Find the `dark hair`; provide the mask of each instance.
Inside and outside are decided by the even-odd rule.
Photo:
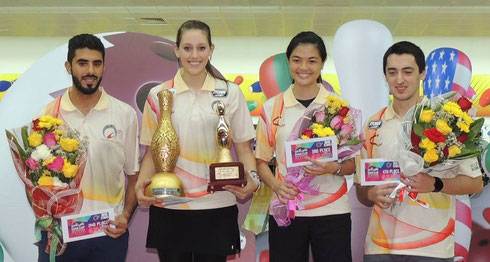
[[[99,38],[91,34],[80,34],[73,37],[69,40],[68,47],[68,49],[67,60],[70,64],[75,56],[75,54],[76,50],[81,49],[87,48],[91,50],[95,50],[101,52],[103,60],[105,59],[105,50],[104,46]]]
[[[413,56],[417,65],[419,68],[419,73],[422,73],[425,69],[426,64],[425,61],[425,56],[422,50],[416,45],[410,42],[406,41],[402,41],[392,45],[385,53],[383,59],[383,71],[386,75],[386,71],[387,59],[391,54],[403,55],[401,54],[408,54]]]
[[[204,32],[208,41],[208,43],[210,47],[212,46],[211,35],[211,30],[209,26],[205,23],[201,21],[197,20],[189,20],[185,22],[179,27],[179,28],[177,33],[176,42],[177,47],[180,47],[182,36],[183,33],[188,30],[195,29],[200,30]],[[208,61],[205,67],[206,70],[213,78],[222,80],[226,82],[228,81],[214,72],[209,60]],[[179,60],[179,65],[180,63],[180,58]]]
[[[319,36],[315,33],[311,31],[303,31],[294,36],[287,47],[286,54],[288,61],[289,61],[291,55],[294,49],[298,46],[304,44],[311,44],[315,46],[319,52],[322,62],[325,62],[327,58],[327,53],[324,42],[323,41],[320,36]],[[318,84],[322,82],[321,75],[320,75],[317,80]],[[294,79],[293,82],[294,84]]]

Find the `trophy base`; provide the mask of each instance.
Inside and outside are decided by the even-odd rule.
[[[145,189],[145,196],[150,197],[158,197],[158,198],[166,196],[184,196],[182,184],[180,180],[175,173],[169,172],[161,172],[156,174],[151,178],[151,182]]]
[[[214,163],[210,165],[210,181],[207,190],[208,192],[223,191],[223,187],[227,185],[233,185],[242,187],[246,186],[247,182],[244,173],[244,168],[242,162],[227,162],[223,163]]]

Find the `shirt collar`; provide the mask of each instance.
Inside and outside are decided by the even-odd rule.
[[[68,88],[62,96],[60,106],[62,110],[67,111],[73,111],[77,110],[77,109],[70,99],[69,92],[70,88]],[[102,110],[108,107],[109,101],[108,95],[103,88],[104,87],[99,87],[99,91],[102,93],[97,103],[94,108],[96,110]]]
[[[389,120],[395,118],[400,118],[400,116],[395,112],[393,107],[393,103],[391,103],[387,108],[384,114],[384,116],[385,120]],[[427,98],[426,96],[423,96],[422,100],[418,103],[424,102],[428,99]]]
[[[286,107],[290,107],[294,106],[299,103],[295,97],[293,92],[293,88],[294,84],[291,84],[289,88],[284,92],[284,106]],[[331,95],[331,91],[330,93],[322,84],[318,83],[319,89],[319,91],[316,97],[313,102],[313,103],[320,104],[324,104],[326,101],[327,96]]]
[[[190,89],[184,81],[182,77],[183,70],[181,67],[176,74],[173,80],[174,82],[174,86],[176,93],[180,93],[185,91],[190,90]],[[215,89],[215,79],[208,73],[206,73],[206,78],[201,89],[202,90],[210,91],[214,91]]]

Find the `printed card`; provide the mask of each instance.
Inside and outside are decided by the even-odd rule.
[[[62,230],[64,242],[70,242],[98,237],[106,235],[104,228],[108,224],[108,220],[114,220],[115,216],[114,213],[114,209],[107,209],[105,210],[100,210],[93,212],[65,216],[61,217]]]
[[[337,136],[330,136],[328,137],[323,137],[304,140],[288,141],[285,143],[286,157],[286,163],[287,167],[292,167],[309,165],[313,164],[311,162],[306,160],[306,156],[319,161],[324,162],[334,161],[338,159],[337,148]]]
[[[398,162],[392,160],[378,159],[363,159],[360,161],[361,181],[361,185],[377,185],[395,182],[399,182],[401,175],[401,170]]]

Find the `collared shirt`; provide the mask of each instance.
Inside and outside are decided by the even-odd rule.
[[[85,116],[74,106],[69,96],[69,89],[62,95],[59,115],[71,129],[78,130],[82,136],[87,136],[89,143],[87,151],[87,159],[81,185],[84,198],[81,213],[114,207],[116,214],[121,214],[124,208],[125,190],[125,175],[135,175],[139,170],[138,120],[135,110],[125,103],[107,94],[102,88],[98,88],[102,94],[94,108]],[[44,114],[46,109],[42,109],[39,114]]]
[[[255,132],[248,107],[243,94],[237,85],[214,78],[208,74],[201,89],[197,90],[190,89],[183,80],[180,69],[172,80],[150,90],[143,114],[141,137],[141,145],[150,146],[153,133],[157,128],[159,116],[159,111],[157,94],[165,87],[175,90],[172,111],[172,124],[179,138],[180,146],[180,154],[176,165],[175,172],[182,182],[186,196],[195,198],[186,204],[174,205],[167,207],[174,209],[209,209],[230,206],[236,204],[236,197],[228,191],[221,191],[210,194],[206,193],[209,180],[209,165],[217,161],[218,155],[218,148],[216,138],[216,131],[218,120],[215,103],[220,100],[225,104],[225,118],[229,124],[233,142],[237,143],[249,141],[255,137]],[[217,91],[223,91],[220,96]]]
[[[285,143],[290,135],[297,121],[303,116],[307,109],[302,104],[298,102],[293,93],[293,84],[284,93],[284,107],[281,119],[278,121],[271,121],[271,117],[275,101],[278,97],[278,95],[266,101],[263,106],[264,116],[269,124],[273,126],[274,122],[278,122],[279,126],[277,130],[276,139],[276,150],[268,144],[269,138],[268,136],[270,128],[261,116],[257,128],[257,140],[255,154],[256,158],[266,161],[270,161],[275,153],[278,166],[276,170],[276,178],[278,178],[278,173],[282,176],[287,175],[285,147]],[[332,202],[328,202],[329,197],[338,192],[345,186],[345,178],[342,176],[327,175],[315,176],[311,183],[319,186],[320,194],[316,196],[312,196],[306,195],[304,203],[308,208],[304,210],[295,210],[295,216],[318,216],[347,213],[351,211],[347,193],[343,194],[340,198]],[[308,108],[324,104],[327,100],[327,96],[334,96],[338,97],[337,95],[328,91],[319,85],[319,92],[315,99]],[[273,200],[277,196],[273,194]]]
[[[376,205],[373,207],[365,243],[365,254],[392,254],[422,256],[444,258],[449,258],[454,256],[455,200],[455,196],[442,193],[434,193],[419,193],[417,199],[429,204],[429,208],[425,208],[410,200],[406,196],[402,203],[396,202],[393,207],[383,209]],[[381,127],[377,130],[378,136],[374,141],[377,145],[373,147],[372,158],[381,158],[393,160],[394,154],[399,151],[397,134],[403,119],[395,113],[392,105],[389,105],[381,119]],[[476,158],[470,158],[465,160],[458,166],[445,170],[431,170],[429,175],[445,178],[453,178],[459,175],[466,175],[474,178],[482,175]],[[367,159],[367,151],[363,148],[360,155]],[[360,180],[360,171],[355,178],[357,184]],[[365,143],[370,143],[368,137]],[[371,118],[370,120],[379,120]]]

